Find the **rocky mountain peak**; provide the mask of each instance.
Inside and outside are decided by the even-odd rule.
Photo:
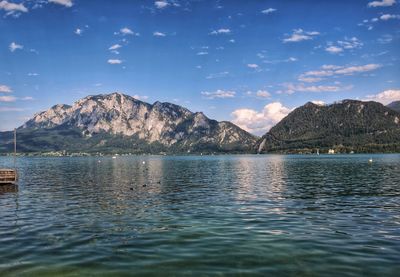
[[[165,147],[175,147],[179,149],[195,149],[206,145],[215,149],[251,149],[255,142],[255,137],[236,126],[211,120],[200,112],[194,113],[185,108],[178,105],[166,102],[156,102],[152,105],[119,92],[115,92],[110,94],[90,95],[75,102],[72,106],[60,104],[54,106],[48,110],[37,114],[19,129],[34,130],[46,130],[51,133],[53,129],[60,130],[79,130],[80,134],[86,139],[106,136],[113,140],[117,137],[123,137],[125,141],[134,141],[149,145],[156,144]],[[102,146],[108,141],[101,141]]]

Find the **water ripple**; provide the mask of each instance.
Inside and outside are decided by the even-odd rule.
[[[108,158],[20,158],[19,163],[19,186],[0,187],[0,276],[59,276],[96,275],[106,276],[125,275],[189,275],[198,276],[221,275],[242,275],[349,276],[397,276],[400,271],[400,155],[374,155],[372,164],[368,163],[369,156],[363,155],[308,156],[252,155],[248,156],[158,157],[151,156]],[[13,160],[1,157],[0,167],[10,166]]]

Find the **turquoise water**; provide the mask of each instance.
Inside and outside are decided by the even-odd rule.
[[[400,276],[400,155],[340,155],[324,156],[239,155],[235,156],[169,157],[144,156],[136,157],[28,158],[18,159],[20,179],[18,187],[0,187],[0,276],[243,276]],[[1,157],[0,167],[12,166],[12,159]],[[374,163],[367,163],[372,156]]]

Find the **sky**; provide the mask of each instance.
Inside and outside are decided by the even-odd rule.
[[[209,118],[230,121],[256,135],[261,135],[294,109],[310,101],[321,104],[328,104],[345,99],[372,100],[387,104],[400,98],[400,2],[396,0],[303,0],[163,0],[159,1],[97,0],[0,0],[0,130],[10,130],[21,125],[35,114],[59,103],[70,104],[88,95],[121,92],[150,103],[157,101],[176,103],[193,111],[203,111]]]

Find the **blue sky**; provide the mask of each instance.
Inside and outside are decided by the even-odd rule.
[[[377,100],[385,104],[394,100],[400,100],[400,3],[394,0],[340,0],[332,1],[296,0],[276,1],[192,0],[133,1],[121,0],[108,1],[60,0],[0,0],[0,130],[9,130],[20,125],[34,114],[58,103],[70,104],[87,95],[119,91],[139,98],[146,102],[165,101],[182,105],[193,111],[203,111],[208,117],[220,120],[228,120],[255,134],[262,134],[294,108],[310,101],[329,103],[343,99]]]

